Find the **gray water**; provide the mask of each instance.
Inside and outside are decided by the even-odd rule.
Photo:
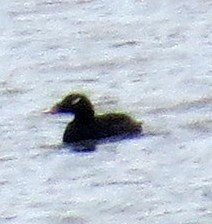
[[[0,154],[0,223],[37,224],[83,224],[87,223],[98,224],[106,223],[115,224],[143,223],[148,224],[207,224],[212,222],[212,159],[211,155],[212,143],[212,62],[212,2],[208,0],[163,0],[159,1],[147,0],[100,1],[90,0],[6,0],[1,2],[0,13],[0,104],[1,111],[0,122],[1,141]],[[100,144],[93,153],[76,153],[62,146],[61,140],[66,124],[73,118],[69,116],[45,116],[41,111],[52,105],[72,90],[85,93],[90,97],[98,113],[113,111],[127,112],[136,119],[144,121],[144,137]]]

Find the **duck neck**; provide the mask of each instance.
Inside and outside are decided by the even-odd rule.
[[[75,114],[75,118],[74,120],[79,123],[88,123],[94,120],[94,111],[85,111],[87,112],[83,112]]]

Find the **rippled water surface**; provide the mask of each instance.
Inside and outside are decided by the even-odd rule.
[[[1,140],[0,155],[0,223],[45,224],[43,223],[64,224],[140,223],[151,224],[155,223],[171,224],[207,224],[212,222],[212,109],[212,2],[208,0],[191,1],[165,0],[158,1],[148,0],[101,1],[91,0],[7,0],[1,2],[0,13],[0,105],[1,112],[0,123]],[[99,144],[96,151],[89,153],[77,153],[61,144],[62,135],[66,125],[73,117],[67,116],[44,116],[41,111],[72,91],[79,91],[87,94],[94,103],[98,113],[109,111],[125,111],[138,120],[144,121],[144,136],[137,138]]]

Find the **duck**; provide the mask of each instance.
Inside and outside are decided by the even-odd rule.
[[[45,113],[54,114],[63,113],[67,114],[70,113],[74,115],[74,119],[67,126],[63,135],[62,143],[75,143],[90,140],[101,140],[107,138],[119,136],[126,136],[139,135],[142,131],[142,122],[135,121],[134,119],[127,115],[123,113],[108,113],[100,115],[96,115],[93,105],[86,95],[79,93],[70,93],[66,97],[56,104],[51,108],[44,111]]]

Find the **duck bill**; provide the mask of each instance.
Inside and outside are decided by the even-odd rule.
[[[49,108],[43,111],[44,114],[55,114],[59,113],[59,108],[56,104],[56,106],[54,106],[51,108]]]

